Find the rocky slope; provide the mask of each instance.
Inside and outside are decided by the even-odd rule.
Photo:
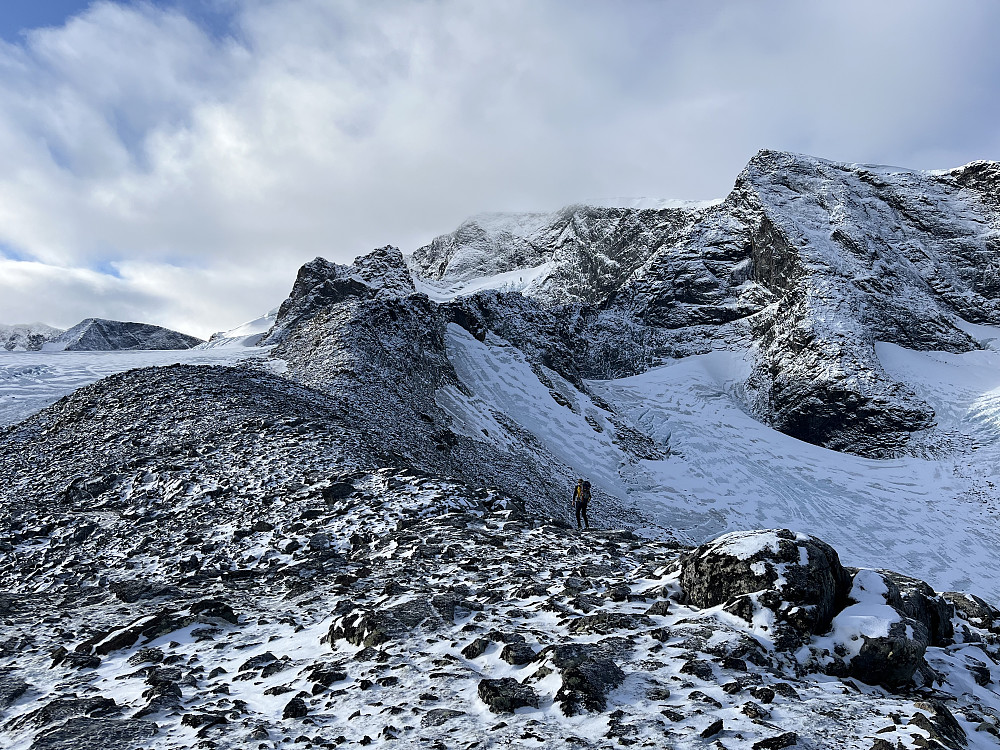
[[[64,332],[60,329],[40,323],[10,325],[0,324],[0,347],[7,351],[39,351],[43,345]]]
[[[96,318],[90,318],[82,321],[46,344],[44,349],[48,351],[111,351],[137,349],[142,350],[156,350],[187,349],[204,342],[195,337],[150,324],[114,321]]]
[[[326,394],[253,369],[174,367],[130,372],[93,384],[3,434],[0,469],[19,480],[5,498],[0,530],[0,619],[0,742],[11,748],[269,748],[427,745],[442,748],[490,746],[593,747],[859,748],[990,747],[1000,735],[1000,701],[995,692],[1000,611],[962,594],[939,595],[920,582],[890,573],[842,568],[835,551],[814,538],[782,531],[730,535],[695,550],[622,531],[576,532],[560,520],[532,514],[502,492],[403,468],[378,467],[366,433],[350,427]],[[53,467],[40,482],[27,480],[24,462]],[[98,449],[89,455],[73,449],[84,441]]]

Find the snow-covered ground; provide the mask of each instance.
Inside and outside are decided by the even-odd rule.
[[[490,410],[504,413],[541,440],[552,454],[609,494],[626,500],[657,524],[670,527],[697,544],[731,529],[784,527],[813,534],[838,548],[845,564],[893,569],[923,578],[939,590],[968,590],[1000,600],[1000,521],[1000,467],[1000,352],[989,350],[960,355],[913,352],[894,345],[879,345],[878,354],[890,375],[905,383],[936,409],[940,442],[934,458],[868,459],[828,450],[788,437],[755,420],[744,410],[740,387],[749,366],[741,353],[720,351],[678,360],[635,377],[587,384],[630,423],[660,443],[670,442],[671,456],[660,461],[627,461],[604,412],[577,392],[569,408],[558,403],[513,348],[488,339],[484,345],[454,325],[449,331],[449,353],[461,379],[474,396],[449,393],[441,403],[469,433],[495,435]],[[550,377],[564,398],[572,387],[550,372]]]
[[[213,349],[227,347],[255,347],[273,325],[277,317],[279,308],[275,307],[263,315],[253,320],[244,323],[232,329],[215,333],[207,342],[197,345],[195,349]]]
[[[60,398],[83,386],[113,374],[136,368],[176,364],[213,365],[232,364],[242,359],[265,357],[270,348],[245,348],[241,347],[200,350],[77,352],[0,352],[0,426],[15,423],[55,402]]]

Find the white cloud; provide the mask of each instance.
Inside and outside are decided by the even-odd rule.
[[[99,2],[63,27],[35,31],[20,45],[0,45],[0,153],[0,244],[35,262],[0,277],[0,320],[39,318],[66,326],[87,315],[140,318],[203,335],[257,316],[285,296],[299,264],[319,254],[340,262],[388,242],[410,250],[478,210],[545,208],[600,195],[706,198],[724,195],[744,162],[760,147],[782,148],[853,161],[875,161],[931,168],[998,156],[994,83],[1000,70],[1000,52],[991,39],[1000,11],[992,2],[802,3],[798,2],[628,3],[509,0],[503,3],[258,0],[234,5],[233,36],[210,35],[179,12],[152,5]],[[120,279],[98,273],[116,263]]]

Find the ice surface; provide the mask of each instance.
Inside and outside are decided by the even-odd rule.
[[[956,434],[955,451],[940,458],[905,458],[879,461],[835,452],[784,436],[750,417],[742,408],[739,386],[745,366],[739,353],[718,352],[687,358],[629,379],[590,384],[598,393],[625,411],[636,425],[650,433],[670,429],[673,454],[668,460],[642,463],[643,476],[634,478],[631,500],[664,524],[684,530],[697,543],[729,530],[784,527],[816,535],[836,548],[845,564],[896,569],[922,578],[938,589],[975,590],[995,599],[1000,595],[997,531],[997,454],[1000,450],[1000,403],[992,400],[1000,387],[1000,352],[977,352],[961,355],[910,352],[899,347],[880,346],[879,353],[890,375],[907,383],[938,410],[940,430]]]
[[[617,444],[608,415],[564,381],[562,386],[577,396],[569,408],[557,402],[514,348],[498,340],[482,343],[454,324],[448,334],[449,355],[470,396],[452,388],[440,402],[456,421],[456,430],[503,445],[503,432],[495,416],[501,413],[533,434],[561,461],[611,495],[622,498],[654,521],[700,543],[732,530],[784,528],[815,535],[837,549],[845,565],[894,569],[922,578],[939,590],[972,590],[994,599],[1000,598],[1000,563],[997,514],[1000,494],[1000,351],[978,351],[965,354],[922,353],[880,343],[878,354],[890,376],[905,383],[936,409],[939,433],[949,439],[938,457],[876,460],[836,452],[791,438],[753,419],[745,409],[740,388],[750,366],[742,353],[721,351],[681,359],[628,379],[587,382],[592,391],[613,405],[625,421],[661,444],[669,438],[672,454],[665,460],[632,462]],[[584,416],[599,416],[608,429],[597,433]]]

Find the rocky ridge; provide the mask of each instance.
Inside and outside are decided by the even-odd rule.
[[[433,747],[472,747],[489,731],[491,745],[528,744],[557,747],[787,747],[894,748],[987,746],[1000,736],[1000,702],[989,688],[995,682],[1000,611],[971,596],[935,593],[919,582],[883,572],[839,569],[835,553],[818,540],[784,531],[730,535],[696,550],[619,531],[576,532],[559,520],[533,516],[501,493],[402,469],[315,472],[299,483],[228,490],[179,483],[180,466],[147,467],[143,480],[109,494],[87,485],[3,521],[0,666],[0,735],[7,747],[73,747],[242,748],[389,746],[418,742]],[[711,571],[724,571],[732,591],[713,581]],[[300,454],[295,448],[275,458],[274,467]],[[783,622],[787,633],[769,632],[769,621]],[[288,442],[307,437],[279,427]],[[830,587],[809,585],[828,574]]]

